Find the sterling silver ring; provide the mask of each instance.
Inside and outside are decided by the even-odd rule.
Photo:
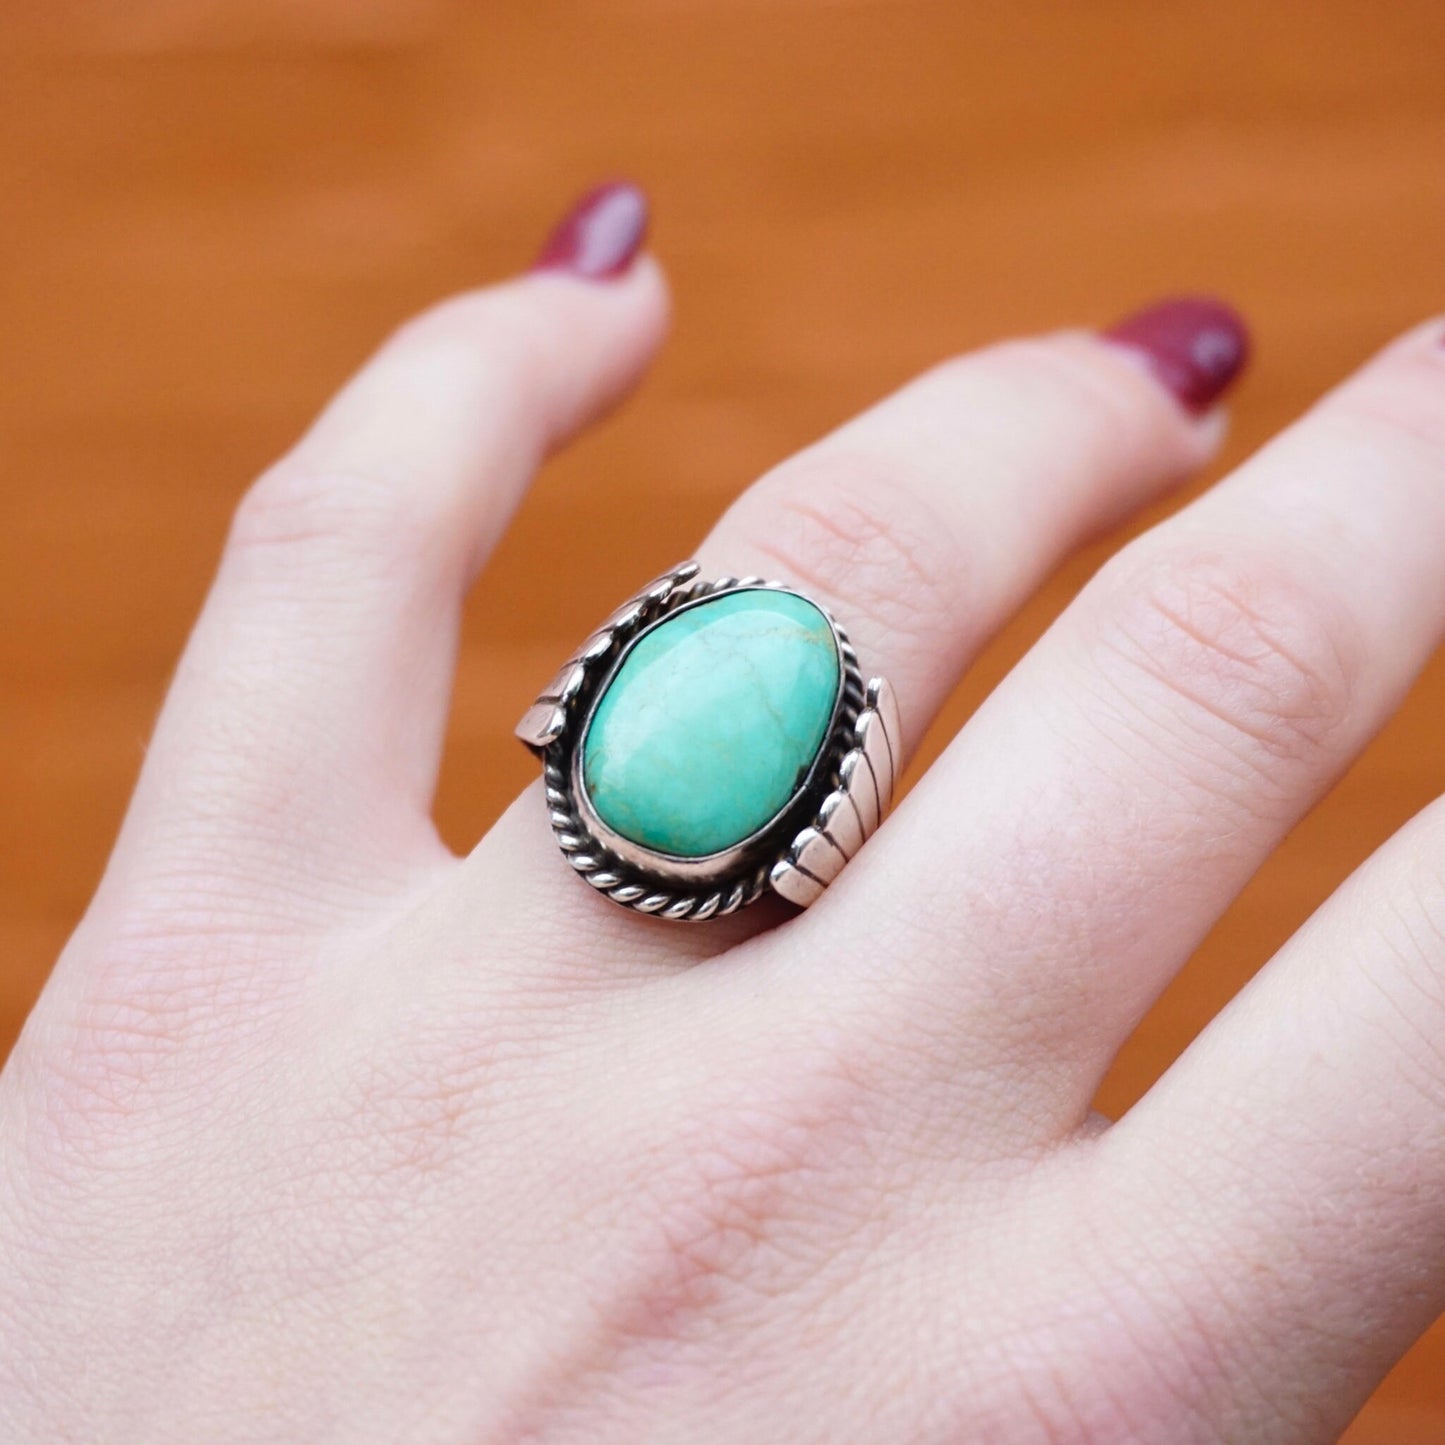
[[[621,906],[674,921],[701,921],[735,912],[770,889],[802,908],[814,902],[877,828],[892,801],[901,732],[894,690],[881,676],[865,682],[846,632],[827,610],[798,590],[756,577],[700,580],[698,563],[687,562],[662,575],[616,610],[568,660],[518,724],[516,734],[542,761],[551,823],[564,858],[592,887]]]

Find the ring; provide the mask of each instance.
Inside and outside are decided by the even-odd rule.
[[[662,575],[616,610],[565,664],[518,724],[515,734],[542,760],[551,825],[566,861],[593,887],[619,905],[670,920],[700,921],[728,914],[757,900],[768,889],[802,908],[815,901],[878,826],[892,799],[901,736],[896,698],[885,678],[864,682],[856,654],[839,622],[801,591],[756,577],[700,580],[698,563],[687,562]]]

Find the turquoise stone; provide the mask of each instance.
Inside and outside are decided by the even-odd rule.
[[[815,604],[791,593],[758,589],[726,593],[678,611],[643,634],[627,652],[596,707],[582,743],[582,782],[595,813],[616,833],[652,851],[685,858],[705,857],[741,842],[782,812],[802,783],[828,734],[842,675],[836,640],[827,618]]]

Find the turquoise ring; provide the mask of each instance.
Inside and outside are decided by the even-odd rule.
[[[845,631],[826,609],[797,589],[755,577],[703,580],[694,561],[663,574],[617,609],[566,662],[516,727],[517,736],[542,760],[551,824],[564,858],[594,889],[621,906],[673,921],[701,921],[731,913],[771,891],[801,907],[813,903],[879,825],[891,801],[899,757],[900,728],[894,691],[881,676],[865,681]]]

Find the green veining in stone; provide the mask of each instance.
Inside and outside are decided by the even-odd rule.
[[[614,832],[652,851],[687,858],[705,857],[741,842],[782,812],[803,782],[826,738],[843,676],[830,622],[812,602],[790,593],[757,589],[726,593],[678,611],[641,636],[624,657],[597,706],[582,743],[582,783],[595,812]]]

